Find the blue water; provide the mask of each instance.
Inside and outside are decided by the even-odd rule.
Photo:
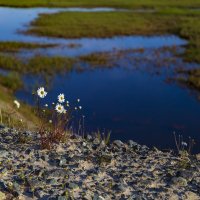
[[[17,56],[21,56],[30,57],[34,55],[46,55],[53,56],[51,55],[70,56],[78,56],[98,52],[111,51],[115,49],[125,50],[126,49],[149,48],[158,48],[163,46],[182,45],[186,44],[186,41],[176,36],[169,35],[161,36],[148,37],[138,36],[130,36],[118,37],[102,39],[92,38],[70,39],[51,38],[45,37],[38,37],[38,36],[22,34],[30,25],[31,21],[33,21],[39,14],[44,13],[53,13],[61,11],[75,11],[77,10],[81,12],[92,12],[113,11],[117,9],[109,8],[93,8],[89,9],[83,8],[56,8],[58,9],[52,8],[10,8],[0,7],[0,27],[3,27],[0,33],[0,41],[9,41],[32,42],[46,43],[55,44],[59,45],[53,48],[32,50],[21,51]],[[76,48],[70,48],[69,45],[71,44],[75,44],[79,46]]]
[[[179,37],[170,35],[146,37],[140,36],[135,36],[117,37],[102,39],[91,38],[71,39],[61,39],[55,38],[39,37],[32,35],[24,35],[23,32],[30,26],[30,22],[36,18],[41,13],[53,13],[61,11],[74,11],[91,12],[114,11],[109,8],[91,9],[71,8],[63,9],[32,8],[30,9],[0,8],[0,27],[3,27],[0,33],[0,41],[15,41],[49,43],[58,44],[58,46],[53,48],[32,50],[23,50],[15,55],[25,59],[34,55],[61,56],[70,56],[74,57],[94,53],[106,52],[113,55],[114,60],[110,69],[106,65],[101,68],[93,68],[89,64],[83,63],[78,64],[83,67],[81,71],[74,70],[70,73],[55,74],[50,81],[49,98],[46,99],[48,103],[56,100],[58,94],[64,92],[71,103],[80,97],[83,108],[80,114],[85,116],[85,132],[92,132],[98,129],[103,132],[112,131],[111,138],[125,141],[131,139],[143,144],[150,146],[156,146],[162,148],[174,148],[173,132],[175,131],[187,138],[190,136],[195,139],[197,144],[194,150],[200,152],[200,128],[199,124],[200,118],[200,104],[196,97],[197,94],[174,81],[170,82],[166,80],[176,77],[176,70],[182,67],[186,68],[199,67],[198,65],[185,63],[182,59],[177,57],[167,50],[163,50],[163,48],[176,46],[179,53],[185,50],[183,47],[187,42]],[[31,93],[37,84],[39,86],[45,85],[42,76],[29,74],[22,77],[26,88],[16,92],[16,97],[20,100],[28,103],[33,104]],[[145,52],[127,51],[139,48]],[[78,48],[70,48],[69,44],[76,44]],[[120,50],[125,52],[116,57]]]
[[[104,69],[86,70],[82,72],[75,71],[70,73],[62,74],[58,74],[50,81],[52,86],[49,90],[49,96],[51,100],[47,99],[48,103],[55,101],[58,94],[64,92],[70,102],[75,102],[77,98],[81,98],[81,104],[83,107],[81,114],[85,116],[86,131],[91,132],[98,129],[104,132],[112,131],[111,139],[120,139],[124,141],[131,139],[143,144],[150,146],[156,146],[163,149],[168,148],[174,148],[173,132],[183,135],[187,140],[189,136],[196,139],[197,144],[194,150],[199,152],[200,148],[198,141],[200,141],[200,128],[199,124],[200,116],[200,104],[194,94],[190,94],[190,91],[174,82],[170,83],[166,82],[167,78],[177,76],[174,72],[176,68],[180,67],[184,64],[186,68],[191,66],[189,64],[185,64],[180,58],[176,58],[174,62],[167,62],[163,60],[166,56],[172,54],[160,51],[159,61],[155,59],[153,50],[147,50],[149,57],[145,60],[147,54],[130,53],[122,56],[116,60],[117,67],[109,69]],[[28,75],[23,77],[27,88],[16,93],[18,98],[32,104],[33,102],[30,93],[36,83],[43,83],[36,76]],[[139,62],[135,62],[134,57],[139,58]],[[126,62],[126,67],[122,64]],[[158,66],[160,62],[162,67]]]

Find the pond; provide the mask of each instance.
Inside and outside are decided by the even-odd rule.
[[[73,40],[74,39],[61,39],[41,37],[26,35],[19,32],[27,29],[28,24],[40,13],[47,12],[58,12],[62,9],[50,9],[40,8],[24,9],[0,8],[0,25],[4,28],[0,35],[0,41],[14,41],[54,43],[59,45],[52,48],[32,50],[22,50],[16,55],[23,57],[30,57],[37,54],[52,56],[70,56],[74,57],[94,53],[107,53],[112,59],[112,67],[108,67],[107,64],[98,67],[94,67],[83,61],[79,63],[85,70],[74,70],[69,73],[56,74],[50,79],[51,85],[49,94],[54,100],[61,91],[66,94],[67,98],[72,102],[80,97],[83,108],[80,114],[85,116],[85,130],[89,132],[99,129],[103,132],[111,131],[111,138],[125,141],[131,139],[143,144],[150,146],[156,146],[162,148],[173,148],[174,144],[173,131],[186,137],[190,136],[198,142],[194,150],[199,152],[200,130],[199,122],[200,118],[200,104],[193,92],[174,81],[176,77],[176,70],[182,67],[187,68],[198,66],[193,63],[185,63],[180,57],[176,56],[173,52],[179,53],[184,51],[184,46],[187,42],[179,37],[170,35],[146,37],[138,36],[115,37],[105,39],[85,38]],[[31,104],[33,103],[31,93],[36,84],[44,84],[43,77],[30,74],[22,77],[27,87],[16,92],[16,97]],[[71,48],[69,44],[76,44],[77,48]],[[85,11],[106,11],[104,10],[91,10],[86,9]],[[6,22],[2,19],[7,17]]]

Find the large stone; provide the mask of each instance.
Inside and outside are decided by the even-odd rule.
[[[180,177],[184,178],[188,181],[191,181],[192,180],[194,176],[194,172],[190,170],[182,170],[184,171],[179,171],[178,174]]]
[[[65,158],[61,158],[59,162],[59,166],[62,166],[66,164],[67,160]]]
[[[6,195],[2,192],[0,190],[0,200],[6,200]]]
[[[0,158],[4,157],[5,159],[7,157],[9,153],[7,152],[9,151],[4,150],[0,150]]]
[[[96,137],[93,141],[94,146],[95,145],[99,145],[100,144],[100,140],[97,138]]]
[[[69,183],[68,187],[71,189],[78,189],[79,187],[77,184],[73,183]]]
[[[18,183],[14,182],[13,185],[13,192],[15,196],[18,196],[22,194],[20,187],[20,185]]]
[[[56,170],[49,171],[49,174],[48,172],[49,176],[54,177],[62,177],[66,176],[67,172],[67,170],[63,169],[54,169]]]
[[[200,193],[198,196],[196,193],[189,191],[185,193],[186,196],[186,200],[200,200]]]
[[[93,139],[92,136],[88,134],[87,136],[87,140],[90,141],[94,140]]]
[[[57,180],[53,178],[53,179],[48,180],[47,183],[47,184],[52,185],[57,185],[58,184]]]
[[[59,200],[68,200],[68,198],[64,196],[60,196],[56,199]]]
[[[129,140],[128,143],[129,146],[134,149],[137,150],[139,149],[140,145],[132,140]]]
[[[196,159],[199,161],[200,161],[200,153],[196,155]]]
[[[95,194],[93,198],[93,200],[105,200],[103,197],[97,194]]]
[[[41,190],[36,190],[34,193],[36,197],[40,199],[40,198],[44,197],[45,193]]]
[[[124,147],[124,143],[120,140],[116,140],[112,143],[115,145],[120,148],[123,147]]]
[[[187,186],[187,180],[181,177],[173,177],[172,179],[172,183],[178,186]]]

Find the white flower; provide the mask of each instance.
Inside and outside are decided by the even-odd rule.
[[[75,107],[75,110],[77,110],[77,107]]]
[[[44,98],[47,94],[47,93],[44,88],[45,87],[40,87],[39,89],[38,87],[37,93],[40,98]]]
[[[20,103],[16,100],[14,100],[14,103],[19,110],[20,107]]]
[[[48,104],[45,104],[45,107],[48,107]]]
[[[80,99],[77,99],[77,102],[80,102]]]
[[[63,113],[65,109],[64,110],[64,106],[60,104],[57,104],[55,108],[56,111],[61,114],[62,113]]]
[[[82,106],[79,106],[80,111],[82,108]]]
[[[60,103],[64,103],[65,99],[65,98],[64,94],[60,94],[58,97],[59,104]]]
[[[54,101],[53,103],[52,101],[52,105],[55,105]]]
[[[49,123],[52,123],[52,120],[49,120]]]

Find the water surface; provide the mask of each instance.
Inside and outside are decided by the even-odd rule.
[[[183,135],[186,139],[190,136],[200,142],[200,128],[199,124],[200,116],[200,103],[190,91],[175,82],[168,82],[167,79],[176,76],[175,69],[183,65],[187,68],[192,66],[183,62],[180,58],[176,58],[166,61],[166,56],[174,57],[170,52],[160,49],[160,54],[158,54],[158,59],[155,59],[156,52],[152,49],[142,53],[127,53],[115,60],[116,66],[110,69],[103,68],[92,70],[88,70],[81,72],[74,71],[73,73],[59,74],[55,75],[51,81],[52,85],[49,95],[54,101],[59,93],[64,92],[69,100],[73,102],[80,97],[83,108],[81,115],[85,116],[86,131],[90,132],[98,129],[107,133],[110,129],[112,139],[120,139],[124,141],[128,139],[132,139],[140,143],[152,146],[156,146],[162,148],[174,148],[173,132]],[[36,83],[43,83],[40,78],[30,75],[24,77],[27,88],[16,93],[18,98],[32,104],[33,102],[30,93]],[[196,151],[200,150],[200,146],[196,146]]]
[[[41,13],[53,13],[65,10],[66,11],[96,12],[109,11],[113,11],[117,9],[109,8],[95,8],[91,9],[79,8],[57,8],[59,9],[51,8],[10,8],[0,7],[0,26],[4,28],[2,30],[0,33],[0,41],[9,41],[30,42],[49,43],[54,44],[58,44],[58,46],[52,48],[32,50],[21,51],[17,56],[25,56],[29,57],[35,55],[46,55],[51,56],[55,55],[66,56],[78,56],[92,53],[97,52],[112,51],[114,49],[118,49],[123,50],[127,49],[148,48],[155,47],[153,48],[158,48],[163,46],[182,45],[186,44],[186,41],[176,36],[169,35],[163,36],[154,36],[150,37],[136,36],[129,36],[108,38],[102,39],[92,38],[70,39],[65,39],[44,37],[40,37],[32,35],[26,35],[21,33],[27,29],[31,22]],[[76,46],[76,48],[71,48],[71,45]]]
[[[199,122],[200,120],[200,104],[191,91],[181,86],[174,81],[170,82],[167,80],[176,78],[176,70],[183,67],[187,69],[193,67],[199,67],[198,65],[185,63],[181,58],[175,56],[169,48],[177,47],[176,54],[184,51],[183,47],[187,42],[179,37],[170,35],[146,37],[140,36],[135,36],[117,37],[102,39],[91,38],[71,39],[63,39],[33,36],[34,35],[25,35],[21,32],[26,31],[32,21],[41,13],[53,13],[63,11],[99,12],[106,11],[116,11],[115,9],[105,8],[92,9],[74,8],[59,9],[41,8],[25,8],[21,9],[0,7],[0,26],[3,27],[0,33],[0,41],[13,41],[30,42],[51,43],[58,44],[58,47],[44,49],[30,50],[22,50],[16,55],[25,59],[35,55],[60,56],[77,56],[95,53],[107,52],[107,54],[113,54],[112,67],[109,69],[107,64],[98,67],[82,62],[79,63],[83,68],[81,72],[75,70],[70,73],[55,74],[50,80],[51,84],[49,94],[54,101],[59,93],[64,92],[69,100],[73,101],[80,97],[83,108],[81,115],[85,116],[86,131],[90,132],[98,129],[102,131],[112,131],[111,138],[125,140],[132,139],[146,145],[164,148],[174,147],[173,131],[183,135],[186,139],[189,135],[196,140],[198,145],[195,150],[199,152],[200,130]],[[36,84],[45,85],[42,77],[30,74],[23,76],[25,88],[16,92],[16,97],[31,104],[33,103],[31,93]],[[138,48],[142,51],[131,51]],[[75,44],[76,48],[72,48]]]

